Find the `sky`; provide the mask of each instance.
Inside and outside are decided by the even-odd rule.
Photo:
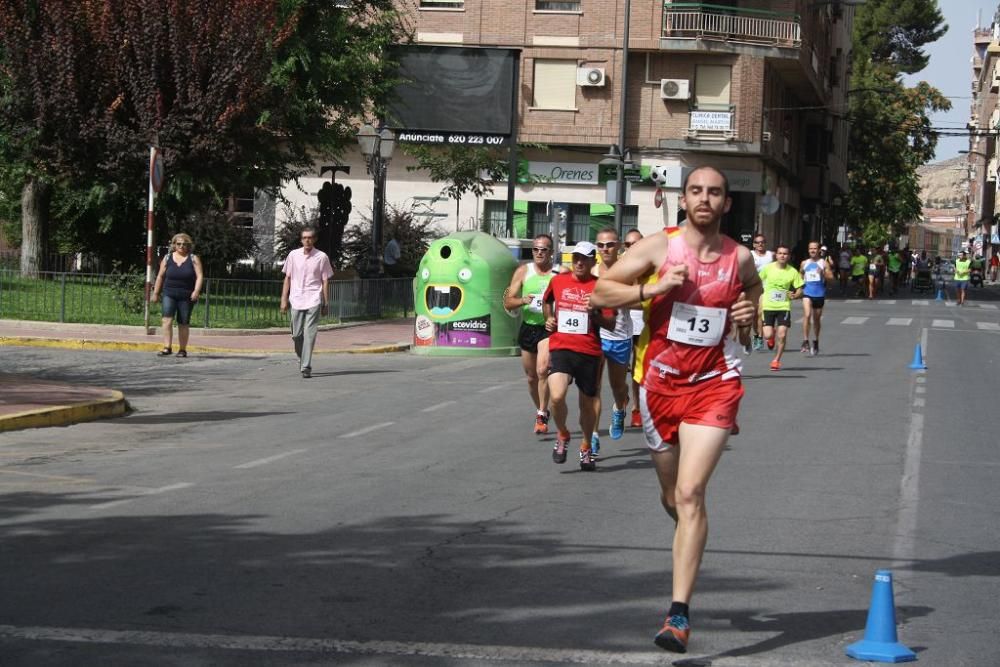
[[[964,129],[969,116],[971,100],[971,56],[973,52],[972,33],[977,24],[977,15],[981,17],[981,24],[984,28],[989,27],[1000,0],[938,0],[938,4],[949,28],[945,35],[937,41],[925,47],[925,51],[930,55],[929,65],[922,71],[904,78],[905,83],[911,85],[924,79],[952,100],[951,111],[933,114],[930,119],[935,127]],[[959,150],[968,150],[968,137],[943,137],[938,140],[935,162],[957,156]]]

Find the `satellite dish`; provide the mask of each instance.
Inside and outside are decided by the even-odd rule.
[[[780,207],[780,201],[774,194],[766,194],[761,197],[759,204],[759,208],[762,213],[769,215],[776,213]]]

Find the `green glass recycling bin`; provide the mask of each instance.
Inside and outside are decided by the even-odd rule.
[[[463,356],[515,356],[520,353],[516,342],[520,321],[519,309],[512,314],[503,307],[503,296],[518,265],[507,246],[496,238],[481,232],[468,231],[453,233],[432,243],[420,263],[413,285],[416,317],[412,351],[417,354]]]

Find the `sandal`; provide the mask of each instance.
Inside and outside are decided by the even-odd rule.
[[[168,347],[164,347],[162,350],[157,353],[157,356],[161,357],[166,356],[168,356],[172,354],[172,349]]]
[[[183,350],[179,350],[176,356],[178,357],[185,358],[188,356],[186,350],[181,349]]]

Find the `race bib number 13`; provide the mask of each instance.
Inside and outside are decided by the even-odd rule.
[[[718,345],[722,338],[726,320],[726,309],[700,306],[680,303],[674,303],[669,324],[667,338],[674,341],[691,345],[708,347]]]
[[[558,324],[557,328],[558,332],[568,334],[589,334],[589,311],[582,311],[562,310],[561,308],[558,312]]]

